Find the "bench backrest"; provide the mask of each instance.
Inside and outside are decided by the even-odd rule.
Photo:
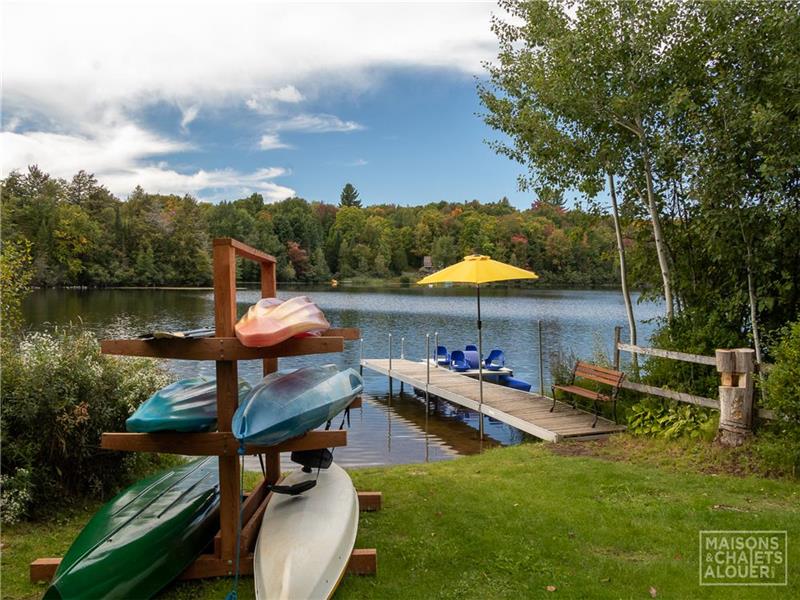
[[[618,388],[624,376],[624,373],[616,370],[587,363],[577,360],[574,373],[575,378],[579,378],[591,380],[600,383],[612,386],[614,388]]]

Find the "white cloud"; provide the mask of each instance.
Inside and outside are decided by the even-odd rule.
[[[287,148],[291,148],[291,146],[281,141],[280,137],[274,133],[268,133],[261,136],[259,143],[259,148],[262,150],[267,150]]]
[[[334,88],[355,94],[374,85],[380,67],[446,68],[467,74],[482,73],[481,61],[495,57],[497,45],[488,23],[494,4],[446,3],[346,3],[324,4],[250,2],[190,3],[174,2],[5,2],[2,34],[4,93],[5,108],[30,104],[50,115],[62,118],[82,116],[95,109],[108,106],[133,108],[159,101],[223,105],[256,97],[261,90],[274,90],[274,101],[293,102],[305,95],[315,97]]]
[[[16,130],[22,123],[22,119],[18,116],[14,116],[9,119],[3,126],[3,130],[12,132]]]
[[[45,171],[56,177],[70,178],[81,169],[94,173],[100,182],[116,195],[126,197],[136,185],[141,185],[145,190],[156,193],[194,194],[203,199],[213,199],[237,197],[257,191],[270,201],[281,200],[296,194],[293,189],[276,184],[273,180],[288,173],[282,168],[272,167],[245,173],[233,169],[199,170],[188,173],[178,172],[164,161],[150,162],[157,157],[190,149],[191,145],[158,136],[131,123],[107,123],[89,128],[82,134],[65,134],[36,131],[21,133],[6,131],[0,132],[0,145],[3,149],[0,176],[4,177],[13,168],[23,169],[30,164],[37,164]]]
[[[277,131],[294,131],[314,133],[339,132],[349,132],[364,129],[364,126],[354,121],[345,121],[334,115],[324,114],[300,114],[275,123],[272,127]]]
[[[327,114],[289,114],[285,111],[303,101],[338,93],[355,97],[380,83],[383,68],[442,68],[469,76],[482,72],[481,61],[494,58],[498,47],[489,26],[494,3],[293,3],[244,0],[210,3],[169,0],[54,2],[31,0],[5,2],[0,27],[3,91],[2,169],[6,171],[36,163],[56,176],[69,177],[81,168],[93,172],[116,193],[126,195],[136,183],[154,191],[199,193],[207,189],[256,190],[273,200],[294,191],[276,184],[262,172],[244,173],[234,168],[183,173],[168,165],[148,162],[189,148],[184,142],[168,139],[132,121],[143,109],[163,102],[181,109],[181,126],[185,133],[201,111],[243,105],[267,117],[259,147],[265,149],[285,146],[278,132],[349,132],[364,128],[362,124]]]
[[[195,120],[198,115],[199,111],[199,106],[193,105],[185,109],[182,109],[182,118],[180,124],[181,128],[184,132],[188,131],[188,126],[191,122]]]
[[[301,102],[306,98],[292,85],[287,85],[280,88],[252,94],[244,103],[249,109],[262,114],[269,115],[277,112],[277,103],[295,104]]]
[[[118,172],[105,173],[99,181],[112,190],[125,190],[127,195],[136,185],[140,185],[147,191],[157,193],[192,194],[203,200],[209,201],[228,200],[249,195],[254,192],[261,193],[268,202],[279,201],[295,195],[295,190],[275,183],[271,180],[285,173],[283,169],[273,168],[263,168],[250,173],[245,173],[232,169],[210,170],[199,170],[193,173],[185,174],[159,166],[145,166]]]
[[[163,138],[130,123],[113,126],[109,124],[88,129],[81,134],[69,134],[35,131],[21,133],[5,131],[0,133],[0,139],[3,150],[1,175],[5,176],[10,170],[24,168],[30,164],[38,164],[53,175],[60,177],[70,177],[82,169],[94,171],[98,175],[130,165],[141,159],[187,150],[191,147],[187,144]]]
[[[346,166],[355,167],[359,167],[368,165],[368,161],[362,158],[360,158],[348,163],[346,163]]]
[[[302,94],[292,85],[287,85],[283,87],[269,92],[268,96],[272,99],[282,102],[291,103],[296,103],[301,102],[304,98]]]

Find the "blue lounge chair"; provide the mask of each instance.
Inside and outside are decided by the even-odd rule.
[[[479,369],[480,356],[476,350],[465,350],[464,355],[470,369]]]
[[[484,368],[491,371],[496,371],[502,369],[505,365],[505,361],[504,352],[499,349],[493,349],[486,358],[484,362]]]
[[[469,370],[469,365],[467,362],[463,351],[456,350],[451,353],[450,362],[451,370],[461,372]]]
[[[465,351],[478,351],[478,347],[477,346],[472,344],[469,344],[465,346]]]
[[[450,363],[450,355],[447,351],[447,347],[439,345],[441,346],[437,346],[436,353],[436,364],[443,366],[448,366]]]

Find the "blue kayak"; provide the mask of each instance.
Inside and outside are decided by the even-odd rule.
[[[202,376],[178,381],[161,389],[142,404],[126,422],[126,429],[130,432],[148,433],[166,431],[189,432],[200,432],[215,429],[217,420],[216,389],[216,379]],[[248,383],[239,379],[239,396],[241,400],[252,388]]]
[[[247,444],[274,445],[300,435],[325,423],[346,408],[363,389],[363,379],[353,368],[340,371],[334,364],[307,367],[275,377],[271,375],[253,388],[245,398],[233,417],[232,428],[235,437]]]

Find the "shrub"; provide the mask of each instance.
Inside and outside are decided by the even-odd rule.
[[[779,342],[774,351],[774,366],[768,373],[765,384],[766,397],[765,404],[774,410],[787,426],[800,430],[800,320],[789,325],[782,330]]]
[[[712,418],[709,410],[685,404],[669,403],[654,399],[645,399],[631,406],[628,415],[628,431],[635,435],[641,435],[671,439],[686,437],[694,439],[699,438],[712,438],[716,429],[716,419]]]
[[[29,285],[32,278],[30,244],[26,239],[18,242],[4,241],[0,253],[0,324],[2,328],[2,336],[4,340],[8,340],[16,334],[22,323],[21,308],[22,300],[29,290]]]
[[[664,349],[696,354],[713,356],[717,348],[731,348],[744,347],[747,340],[730,335],[726,322],[715,313],[698,315],[688,310],[676,316],[671,324],[663,324],[653,335],[650,340],[650,346]],[[718,395],[719,375],[713,366],[691,363],[656,357],[648,357],[643,366],[643,383],[708,397],[714,398]]]
[[[573,351],[565,351],[560,347],[550,352],[549,359],[549,365],[552,383],[558,385],[564,385],[571,383],[572,375],[577,357]]]
[[[72,497],[88,496],[103,497],[130,479],[131,475],[155,461],[150,455],[104,451],[99,448],[102,431],[124,431],[125,420],[138,405],[167,381],[166,373],[149,359],[126,359],[101,355],[97,339],[89,332],[73,329],[52,334],[36,333],[25,335],[15,346],[4,345],[2,351],[2,405],[0,415],[2,427],[3,519],[7,521],[27,516],[36,517],[40,507]]]
[[[19,521],[26,515],[31,498],[31,474],[29,470],[24,468],[18,468],[13,476],[0,475],[0,506],[2,509],[2,521],[6,524],[13,524]]]
[[[764,384],[765,392],[764,402],[765,406],[774,410],[778,419],[766,426],[766,431],[760,436],[764,459],[776,468],[796,473],[800,470],[800,320],[785,327],[778,336],[779,340],[773,352],[774,366],[768,373]]]

